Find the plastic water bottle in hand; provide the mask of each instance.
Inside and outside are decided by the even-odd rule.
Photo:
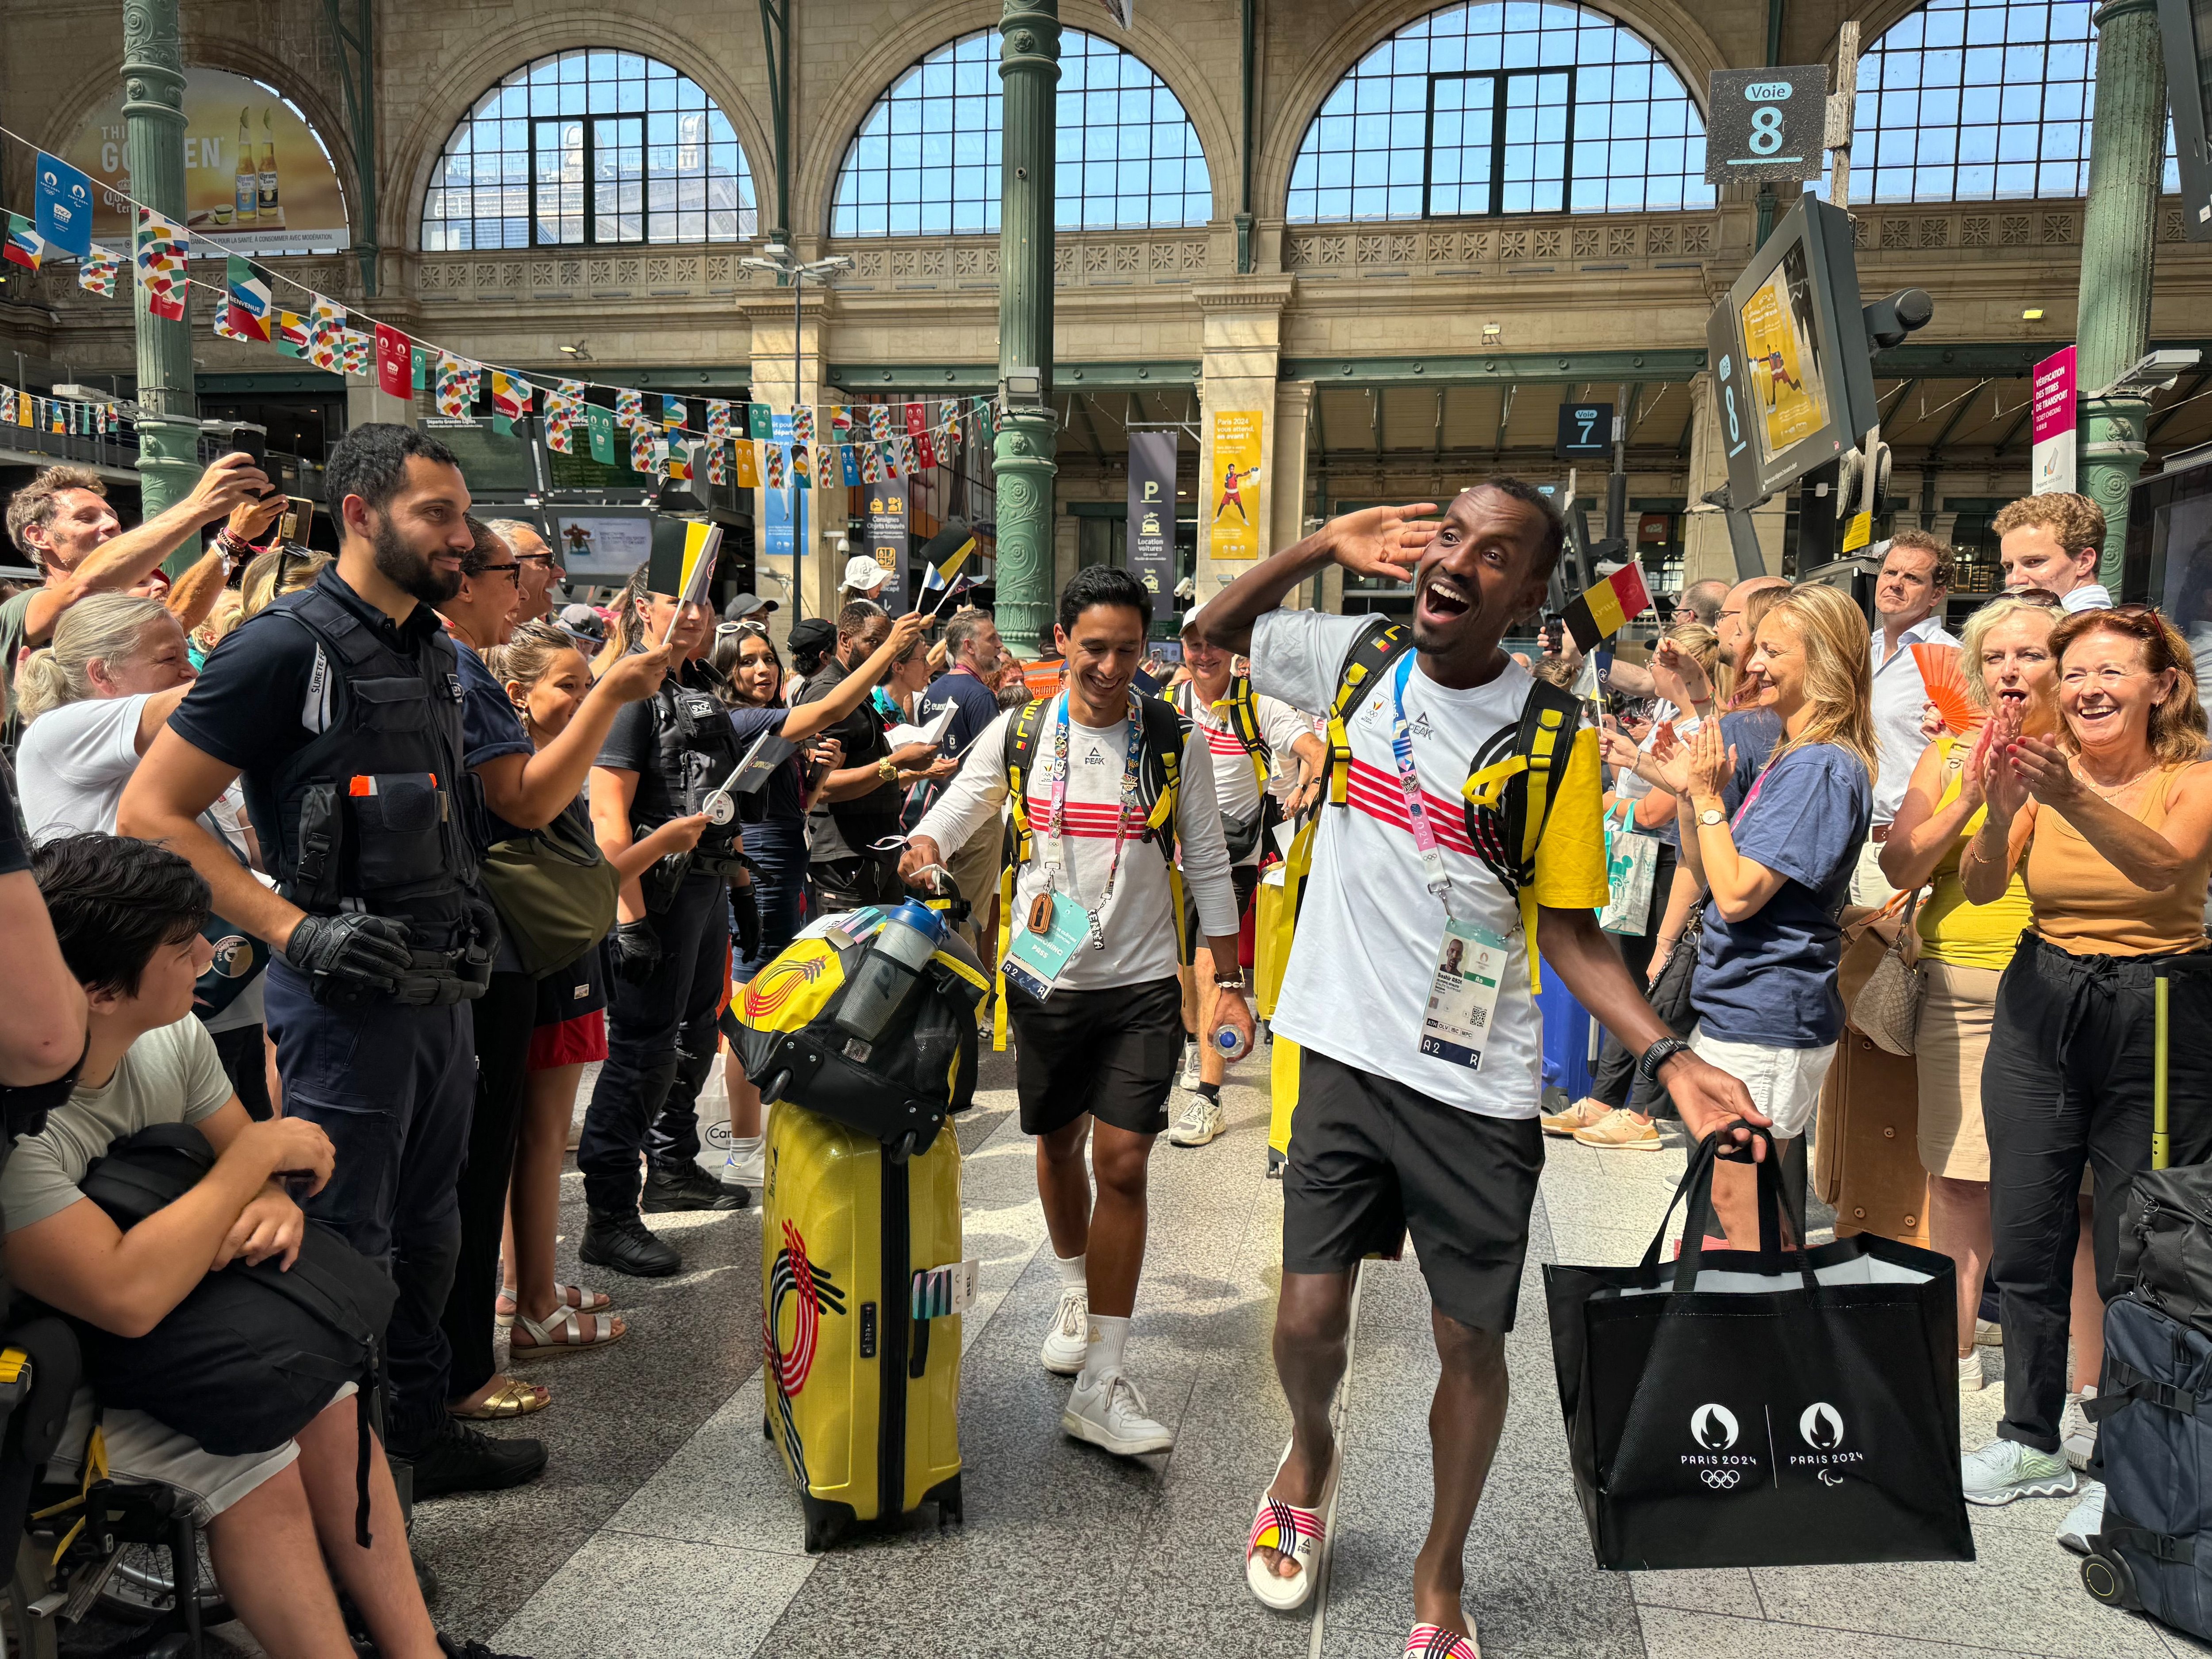
[[[943,924],[937,914],[918,901],[909,900],[891,909],[873,939],[836,1018],[838,1028],[863,1043],[872,1044],[886,1031],[919,981],[921,975],[943,939]]]

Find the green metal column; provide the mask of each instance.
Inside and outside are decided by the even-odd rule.
[[[123,70],[128,164],[133,197],[182,226],[185,217],[183,75],[179,26],[179,0],[136,0],[124,9]],[[197,398],[187,322],[160,319],[148,313],[143,291],[134,283],[143,514],[150,518],[187,494],[198,476]]]
[[[994,468],[997,492],[997,620],[1001,635],[1017,653],[1031,654],[1050,641],[1052,545],[1055,436],[1051,398],[1054,327],[1055,126],[1060,35],[1057,0],[1006,0],[1001,21],[1004,108],[1000,264],[1000,372],[1006,409],[995,440]],[[1010,373],[1034,369],[1042,378],[1036,391],[1008,398],[1003,386]]]
[[[2094,13],[2098,54],[2094,125],[2077,314],[2078,379],[2084,391],[2106,386],[2132,368],[2148,349],[2156,200],[2163,160],[2166,102],[2164,70],[2155,0],[2108,0]],[[2126,539],[2130,493],[2146,459],[2147,398],[2087,398],[2083,403],[2079,488],[2103,509],[2108,524],[2099,579],[2118,592]]]

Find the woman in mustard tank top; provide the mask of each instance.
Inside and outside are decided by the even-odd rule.
[[[1960,861],[1965,896],[1978,905],[2001,901],[2016,870],[2023,874],[2034,915],[2001,980],[1981,1097],[1990,1152],[1993,1259],[2006,1342],[2006,1409],[1996,1441],[1965,1457],[1965,1496],[1982,1504],[2075,1491],[2077,1480],[2063,1451],[2070,1267],[2079,1229],[2077,1197],[2085,1163],[2094,1175],[2095,1261],[2103,1297],[2118,1295],[2118,1248],[2132,1177],[2149,1166],[2154,1082],[2154,982],[2169,981],[2172,1162],[2198,1164],[2212,1149],[2212,963],[2202,920],[2212,857],[2212,768],[2202,761],[2207,733],[2191,655],[2180,635],[2153,611],[2130,605],[2071,615],[2052,632],[2063,726],[2050,738],[2026,733],[2020,714],[2001,708],[1978,751],[1988,812]],[[2101,1488],[2093,1486],[2081,1508],[2101,1507]]]
[[[1917,1075],[1919,1154],[1930,1178],[1928,1211],[1930,1247],[1954,1260],[1957,1275],[1959,1370],[1961,1389],[1979,1390],[1985,1382],[1976,1337],[1977,1313],[1990,1254],[1990,1153],[1981,1109],[1981,1077],[1993,1022],[2000,976],[2033,915],[2022,878],[2014,875],[1998,902],[1980,907],[1967,902],[1959,875],[1960,858],[1984,817],[1984,791],[1979,769],[1972,766],[1977,735],[1937,738],[1922,753],[1880,855],[1882,876],[1899,890],[1929,888],[1916,915],[1923,986],[1914,1048]],[[1969,694],[1982,709],[2020,708],[2024,733],[2053,735],[2059,725],[2051,635],[2062,613],[2048,594],[2033,592],[1994,599],[1967,618],[1960,649]],[[2076,1277],[2094,1290],[2094,1274],[2077,1261]]]

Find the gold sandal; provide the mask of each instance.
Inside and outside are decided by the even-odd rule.
[[[501,1376],[494,1389],[475,1406],[467,1409],[449,1408],[450,1416],[467,1420],[500,1420],[530,1414],[544,1408],[550,1401],[550,1390],[510,1376]]]

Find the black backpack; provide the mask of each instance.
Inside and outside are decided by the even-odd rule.
[[[369,1417],[386,1324],[397,1300],[397,1285],[380,1267],[323,1223],[308,1220],[298,1258],[287,1272],[275,1257],[252,1266],[240,1260],[207,1275],[149,1333],[131,1339],[74,1320],[83,1353],[85,1379],[103,1407],[140,1410],[221,1456],[270,1452],[293,1437],[326,1406],[336,1384],[359,1384],[360,1446],[358,1536],[367,1547]],[[125,1231],[190,1191],[214,1164],[216,1155],[198,1127],[179,1123],[154,1125],[114,1144],[86,1172],[79,1188]]]

